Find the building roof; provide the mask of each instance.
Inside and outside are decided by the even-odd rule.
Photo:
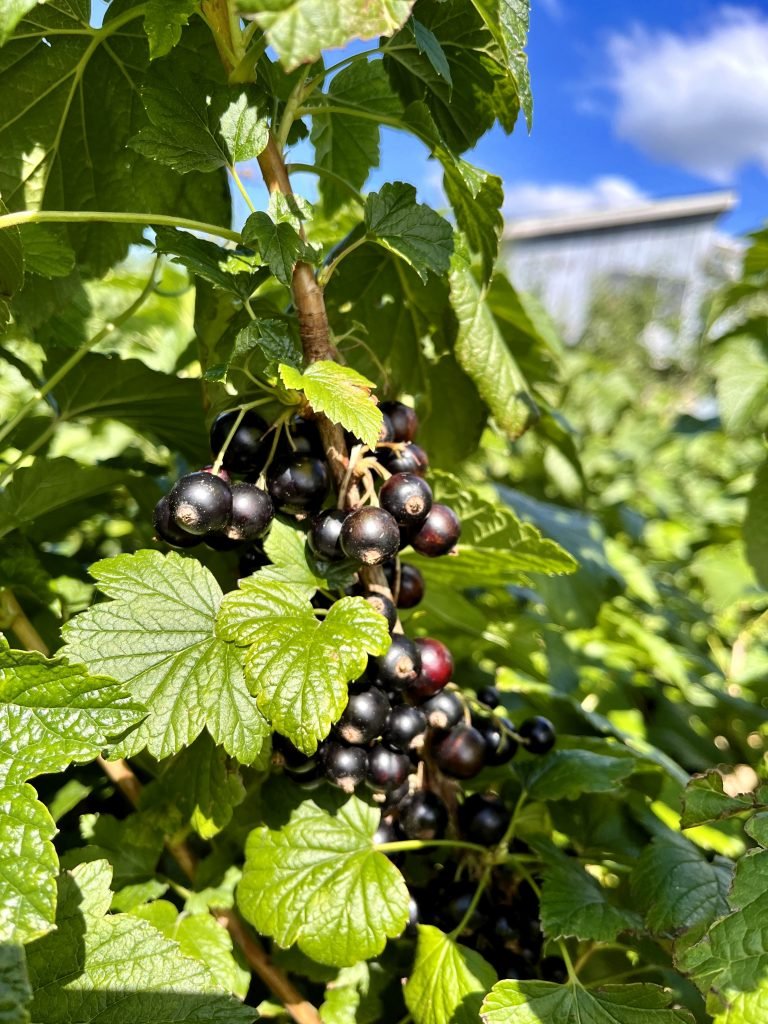
[[[732,209],[738,201],[738,195],[731,191],[719,191],[649,202],[630,207],[596,210],[572,214],[522,219],[510,222],[505,228],[504,235],[505,240],[518,240],[597,231],[649,223],[710,217],[714,218]]]

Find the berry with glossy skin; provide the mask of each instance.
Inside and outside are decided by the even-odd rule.
[[[413,686],[413,692],[421,699],[433,695],[443,688],[452,678],[454,670],[454,661],[451,653],[447,646],[437,639],[429,637],[418,638],[415,642],[421,658],[422,669],[420,677]]]
[[[428,722],[433,728],[442,729],[450,729],[460,723],[464,716],[464,703],[455,692],[442,690],[432,697],[421,706],[423,711],[427,717]]]
[[[390,703],[385,693],[377,687],[371,687],[361,692],[350,695],[347,706],[336,728],[344,740],[352,744],[365,744],[380,734],[390,711]]]
[[[275,732],[272,737],[272,760],[277,766],[287,768],[297,772],[308,771],[316,762],[315,758],[307,755],[301,751],[287,738]]]
[[[414,549],[420,553],[429,557],[437,557],[449,553],[459,540],[461,529],[460,522],[454,511],[445,505],[434,503],[423,524],[416,534],[412,536],[410,542]]]
[[[398,691],[416,679],[421,670],[421,658],[416,644],[409,638],[403,634],[394,634],[389,648],[385,654],[371,661],[371,667],[377,680],[386,688]]]
[[[322,506],[329,489],[329,475],[326,463],[319,458],[296,453],[281,460],[271,468],[269,475],[269,492],[276,506],[285,512],[315,512]]]
[[[242,542],[231,538],[225,534],[210,534],[204,538],[204,544],[211,549],[220,552],[227,552],[239,548]]]
[[[419,604],[424,595],[425,584],[421,572],[414,566],[401,562],[400,571],[400,583],[397,598],[397,607],[403,609],[409,609]]]
[[[483,688],[477,692],[477,698],[479,702],[492,709],[497,707],[501,702],[501,696],[499,690],[494,686],[490,685]]]
[[[448,822],[448,813],[444,802],[435,794],[429,791],[421,790],[416,792],[406,800],[401,808],[399,822],[404,833],[408,839],[428,840],[439,839],[444,836]]]
[[[230,472],[242,474],[261,472],[269,452],[269,438],[265,441],[264,437],[269,425],[252,410],[245,412],[226,450],[222,465]],[[231,410],[218,415],[212,423],[210,433],[211,448],[214,455],[218,455],[238,417],[239,410]]]
[[[240,482],[232,485],[232,508],[230,524],[225,534],[228,538],[235,541],[253,541],[263,536],[268,529],[274,516],[274,507],[268,492],[251,483]]]
[[[362,747],[356,746],[347,746],[334,741],[329,741],[324,748],[322,760],[326,778],[346,792],[351,793],[355,787],[364,781],[368,767],[368,755]]]
[[[517,731],[522,743],[530,753],[541,755],[545,754],[552,749],[556,741],[556,733],[553,724],[547,719],[541,716],[536,716],[522,722]]]
[[[418,747],[423,743],[423,739],[427,726],[427,720],[423,711],[412,706],[403,704],[392,709],[387,716],[382,733],[382,739],[389,746],[398,751],[407,752],[413,747]]]
[[[486,846],[493,846],[500,842],[505,834],[512,816],[503,801],[494,795],[476,793],[466,799],[459,809],[459,822],[462,833],[467,840]]]
[[[347,515],[344,511],[336,509],[326,509],[318,514],[314,519],[308,537],[308,541],[310,548],[316,557],[329,561],[336,561],[343,560],[345,556],[340,544],[341,527]]]
[[[384,616],[387,621],[388,627],[391,633],[397,621],[397,610],[394,604],[386,595],[374,592],[367,595],[365,599],[372,607],[375,611]]]
[[[392,750],[382,744],[378,743],[371,748],[368,755],[368,763],[367,782],[371,789],[381,792],[393,791],[406,783],[411,767],[410,761],[406,755]]]
[[[405,444],[400,452],[390,448],[381,448],[376,450],[377,460],[391,473],[412,473],[423,476],[427,471],[429,464],[429,460],[425,450],[415,443]]]
[[[290,423],[288,429],[290,440],[283,434],[280,440],[278,449],[281,456],[285,456],[295,453],[314,456],[320,458],[324,458],[324,451],[322,442],[316,422],[302,417],[297,416]]]
[[[374,800],[381,798],[383,795],[383,812],[387,812],[397,809],[408,796],[410,792],[410,788],[408,779],[399,786],[394,789],[383,794],[374,794]]]
[[[399,401],[386,401],[381,404],[382,412],[389,416],[393,429],[393,440],[400,442],[411,442],[418,431],[419,421],[415,410]]]
[[[420,919],[419,915],[420,913],[418,904],[412,895],[409,899],[409,911],[408,922],[405,930],[405,934],[410,937],[415,937],[418,933],[417,928]]]
[[[438,916],[447,929],[452,930],[460,925],[471,905],[474,898],[474,889],[469,889],[458,885],[447,893],[447,899],[440,908]],[[464,927],[464,931],[478,931],[484,928],[487,918],[479,906],[477,906]]]
[[[153,522],[156,538],[172,547],[181,549],[190,548],[200,543],[200,538],[192,535],[179,528],[171,517],[168,497],[164,496],[156,504],[153,515]]]
[[[374,845],[381,845],[392,842],[397,841],[399,837],[394,824],[391,819],[386,818],[382,816],[381,820],[372,840]]]
[[[378,565],[395,554],[399,546],[399,530],[393,517],[383,509],[370,506],[351,511],[346,517],[341,528],[340,542],[343,552],[349,557],[368,565]]]
[[[499,766],[507,763],[514,757],[517,750],[518,744],[513,735],[514,727],[510,721],[496,716],[482,716],[478,715],[472,717],[472,724],[481,734],[485,740],[486,748],[485,762],[490,766]]]
[[[228,526],[231,514],[232,496],[230,485],[219,477],[207,472],[202,471],[189,474],[179,479],[168,496],[170,518],[177,527],[186,532],[201,537],[211,533],[223,532]]]
[[[390,477],[384,484],[379,493],[379,502],[381,507],[391,514],[400,527],[411,529],[419,527],[425,520],[433,504],[433,498],[430,486],[422,477],[411,473],[398,473]]]
[[[443,773],[455,778],[468,779],[477,775],[484,766],[485,742],[480,733],[470,725],[458,724],[446,734],[437,738],[432,749],[436,763]]]

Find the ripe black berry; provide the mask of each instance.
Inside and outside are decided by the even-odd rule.
[[[445,833],[448,822],[448,814],[446,806],[438,796],[430,791],[421,790],[416,792],[405,801],[400,812],[400,826],[408,839],[427,840],[440,839]]]
[[[521,741],[530,753],[541,755],[545,754],[552,749],[556,740],[556,734],[554,726],[547,718],[537,716],[526,720],[522,723],[517,731]]]
[[[513,735],[514,727],[508,719],[500,718],[493,716],[482,716],[478,715],[472,717],[472,724],[481,734],[485,740],[486,748],[485,762],[490,766],[498,766],[508,763],[514,756],[517,750],[517,742]]]
[[[330,740],[323,749],[323,766],[326,777],[346,792],[350,793],[365,779],[368,766],[368,756],[363,748],[356,746],[347,746]]]
[[[417,414],[412,408],[399,401],[389,401],[382,403],[381,408],[391,421],[393,429],[393,441],[412,441],[418,430],[419,423]]]
[[[387,812],[397,809],[408,796],[410,791],[409,783],[407,779],[401,785],[383,794],[383,804],[382,808],[383,812]],[[381,794],[376,794],[373,799],[377,799]]]
[[[397,607],[403,609],[409,609],[419,604],[423,597],[425,585],[421,572],[414,566],[401,562],[399,588],[397,595]]]
[[[401,690],[408,684],[416,678],[421,670],[421,658],[414,642],[403,634],[394,634],[389,648],[385,654],[372,661],[371,668],[377,680],[388,689]]]
[[[157,503],[154,510],[153,519],[154,528],[157,539],[175,548],[190,548],[200,543],[200,538],[192,535],[178,527],[171,517],[168,497],[164,496]]]
[[[510,823],[511,815],[504,803],[496,796],[476,793],[469,797],[459,808],[459,821],[462,833],[468,840],[485,846],[493,846],[501,841]]]
[[[263,535],[270,525],[274,516],[274,509],[272,501],[268,493],[254,484],[241,482],[233,484],[231,488],[232,498],[232,509],[230,525],[227,530],[227,537],[236,541],[254,541]]]
[[[253,411],[249,410],[243,416],[226,450],[222,464],[228,471],[239,474],[254,473],[260,472],[264,465],[269,451],[269,443],[263,439],[268,427],[267,423]],[[239,410],[232,410],[218,415],[211,425],[210,438],[212,452],[217,456],[224,445],[239,414]]]
[[[269,476],[269,491],[274,502],[282,510],[289,512],[312,512],[320,509],[329,489],[329,476],[326,463],[319,458],[296,453],[281,460],[271,469]]]
[[[434,638],[426,637],[417,639],[415,643],[420,655],[422,668],[419,676],[409,687],[409,693],[417,700],[423,700],[435,694],[451,681],[454,669],[454,661],[450,651],[445,644]]]
[[[390,710],[389,700],[384,692],[375,686],[350,695],[347,706],[337,726],[337,730],[344,740],[353,744],[365,744],[380,734]]]
[[[442,690],[423,704],[422,708],[430,725],[438,729],[449,729],[461,722],[464,716],[464,705],[460,697],[455,692]]]
[[[433,504],[432,492],[429,484],[418,475],[410,473],[398,473],[390,477],[382,487],[379,494],[380,506],[392,515],[399,526],[409,528],[417,527],[424,522]]]
[[[273,760],[278,766],[290,768],[295,771],[301,771],[306,770],[315,762],[315,758],[308,756],[298,749],[287,737],[274,733],[272,737]]]
[[[451,894],[450,890],[447,899],[440,908],[438,916],[447,929],[457,928],[464,919],[472,903],[474,896],[474,889],[468,889],[463,886],[457,886]],[[477,931],[482,929],[488,920],[478,905],[464,926],[464,931]]]
[[[286,456],[295,453],[314,456],[320,458],[324,458],[324,450],[317,424],[313,421],[298,416],[288,425],[289,440],[284,433],[280,440],[278,449],[280,456]]]
[[[490,685],[483,688],[477,692],[477,698],[479,702],[492,709],[497,707],[501,702],[501,694],[495,686]]]
[[[417,934],[417,927],[419,923],[420,915],[419,906],[413,896],[409,897],[409,913],[408,922],[404,933],[410,937],[415,937]]]
[[[176,526],[190,534],[202,537],[206,534],[225,530],[229,522],[232,505],[232,496],[230,487],[221,477],[202,471],[189,474],[179,479],[168,496],[170,517]]]
[[[204,539],[204,544],[211,549],[220,552],[228,552],[236,549],[240,546],[241,541],[231,538],[225,534],[209,534]]]
[[[456,544],[460,536],[461,528],[458,518],[453,510],[443,504],[435,503],[431,509],[419,531],[411,538],[410,542],[415,550],[429,557],[437,557],[448,553]]]
[[[372,840],[374,845],[381,845],[392,842],[397,841],[398,835],[392,820],[382,817]]]
[[[443,773],[456,778],[467,779],[476,776],[484,765],[485,743],[479,732],[471,726],[459,723],[450,732],[436,739],[433,750],[436,763]]]
[[[386,744],[396,750],[406,752],[413,746],[418,745],[417,741],[422,739],[427,727],[427,719],[422,710],[408,705],[401,705],[390,710],[383,727],[382,738]]]
[[[367,782],[371,789],[381,792],[391,791],[403,785],[407,780],[411,766],[410,761],[406,755],[391,750],[382,744],[376,744],[371,749],[368,755],[368,765]]]
[[[377,460],[391,473],[413,473],[424,476],[428,468],[429,462],[426,452],[419,445],[413,443],[404,445],[400,453],[390,448],[376,449]]]
[[[369,506],[349,512],[341,528],[340,542],[342,549],[347,556],[368,565],[377,565],[394,555],[399,548],[399,531],[396,523],[390,514],[381,508]]]
[[[308,542],[311,549],[318,558],[328,561],[335,561],[342,560],[345,556],[340,545],[340,538],[341,528],[346,516],[345,511],[334,509],[326,509],[318,514],[314,519],[308,537]]]
[[[373,608],[377,612],[385,617],[390,631],[393,629],[397,621],[397,610],[394,604],[386,595],[375,592],[366,595],[366,600]]]

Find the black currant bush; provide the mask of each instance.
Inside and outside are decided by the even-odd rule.
[[[294,1020],[300,1023],[493,1024],[755,1024],[765,1017],[766,789],[757,784],[764,768],[765,470],[759,470],[746,515],[747,564],[739,533],[765,426],[763,337],[766,239],[757,235],[741,283],[715,301],[710,338],[724,428],[666,419],[680,380],[590,349],[567,354],[535,301],[516,292],[497,265],[502,183],[464,157],[496,122],[507,133],[532,110],[524,50],[529,12],[523,0],[164,0],[113,0],[101,20],[84,2],[20,0],[0,7],[0,627],[0,933],[0,1017],[16,1023]],[[428,208],[405,181],[362,194],[379,154],[381,126],[411,133],[442,168],[450,217]],[[244,164],[264,181],[263,197],[245,188]],[[290,162],[297,142],[313,153],[312,164]],[[229,188],[250,211],[234,221]],[[312,205],[293,189],[298,181],[318,195]]]

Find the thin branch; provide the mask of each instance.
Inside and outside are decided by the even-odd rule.
[[[27,617],[11,589],[5,588],[0,591],[0,627],[4,630],[8,629],[12,631],[26,650],[37,651],[48,657],[49,651],[48,646]]]
[[[228,228],[195,220],[167,215],[109,211],[76,211],[24,210],[0,216],[0,230],[26,223],[86,223],[93,222],[116,223],[125,223],[152,227],[156,225],[188,229],[223,238],[238,243],[242,241],[239,233]]]

